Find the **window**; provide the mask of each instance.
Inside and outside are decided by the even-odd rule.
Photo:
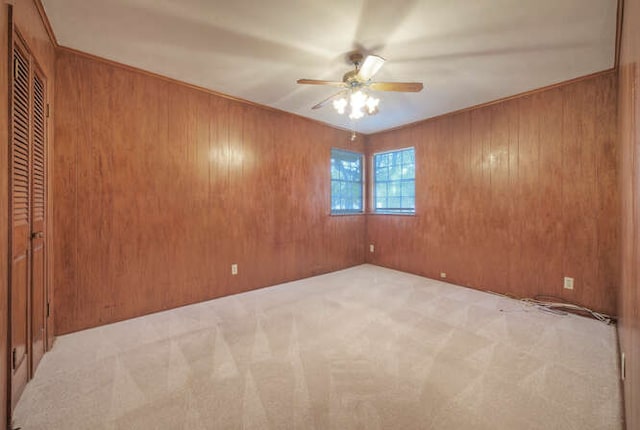
[[[362,154],[334,148],[331,152],[331,214],[340,214],[363,213],[363,158]]]
[[[382,213],[404,213],[411,214],[415,213],[415,154],[414,147],[400,150],[374,154],[373,160],[374,172],[374,211]]]

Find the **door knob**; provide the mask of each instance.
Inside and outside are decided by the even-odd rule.
[[[33,232],[31,236],[32,239],[41,238],[45,237],[44,236],[44,232],[40,231],[38,232]]]

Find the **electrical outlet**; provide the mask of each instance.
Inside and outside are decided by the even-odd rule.
[[[564,289],[573,290],[574,288],[574,278],[568,277],[564,277]]]
[[[623,351],[621,354],[621,380],[623,381],[625,380],[626,372],[625,366],[626,364],[625,354]]]
[[[238,265],[236,264],[232,264],[231,267],[231,274],[233,275],[237,275],[238,273]]]
[[[374,244],[370,244],[369,248],[370,252],[370,253],[374,253]]]
[[[447,274],[444,272],[440,272],[440,276],[442,279],[446,279],[447,278]]]

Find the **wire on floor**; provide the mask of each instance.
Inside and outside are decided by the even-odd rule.
[[[608,325],[616,322],[615,318],[607,314],[596,312],[588,308],[567,302],[564,299],[552,296],[540,295],[530,298],[520,298],[511,294],[499,293],[487,290],[488,293],[508,298],[517,300],[529,306],[535,307],[539,310],[556,315],[566,315],[570,313],[578,314],[584,316],[589,316]]]
[[[610,324],[615,321],[612,316],[594,311],[588,308],[570,303],[543,300],[536,298],[522,298],[520,301],[537,307],[542,310],[554,313],[562,312],[562,311],[582,314],[584,315],[588,315],[606,324]]]

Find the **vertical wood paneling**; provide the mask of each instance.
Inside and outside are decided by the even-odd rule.
[[[363,151],[363,141],[352,143],[345,132],[289,115],[225,99],[171,82],[63,51],[58,56],[56,138],[54,197],[55,258],[56,326],[60,334],[191,303],[335,270],[364,262],[364,216],[330,217],[329,151],[334,146]],[[239,275],[230,276],[231,263],[239,264]]]
[[[538,216],[541,263],[537,269],[539,276],[539,292],[544,295],[553,296],[557,295],[558,280],[564,277],[563,266],[564,238],[563,217],[563,181],[559,181],[563,170],[563,160],[558,148],[562,148],[563,112],[563,93],[559,91],[550,91],[537,95],[541,107],[538,125],[539,129],[539,172],[537,186],[545,204],[541,206],[541,210]],[[603,133],[608,133],[612,137],[606,122],[603,126]],[[615,273],[615,267],[610,267],[610,273]],[[605,210],[612,211],[611,206]],[[616,189],[615,185],[608,189]],[[513,281],[518,282],[517,276]],[[519,215],[526,216],[526,212]],[[602,218],[600,222],[607,222]],[[610,117],[604,119],[611,121]],[[616,241],[616,236],[611,239]]]
[[[571,302],[584,303],[585,294],[595,295],[594,300],[598,300],[598,306],[604,306],[599,299],[603,296],[594,287],[599,280],[594,279],[593,266],[598,267],[593,250],[597,246],[598,228],[593,212],[597,202],[593,180],[595,169],[592,160],[594,138],[594,86],[583,86],[579,92],[573,92],[571,87],[562,89],[565,93],[563,112],[563,149],[562,153],[563,165],[562,175],[563,193],[563,217],[565,221],[564,238],[564,257],[563,268],[566,275],[574,278],[577,285],[584,286],[571,291],[562,289],[562,296]]]
[[[451,249],[456,255],[449,255],[448,262],[450,266],[446,272],[456,273],[461,272],[458,267],[468,267],[472,262],[472,253],[470,248],[464,246],[464,237],[469,237],[472,230],[471,224],[474,211],[470,201],[467,197],[470,193],[471,177],[472,172],[470,168],[471,160],[470,131],[470,115],[466,113],[459,117],[459,126],[452,127],[450,159],[450,163],[453,173],[459,180],[459,185],[452,194],[452,207],[455,214],[455,229],[462,233],[458,235],[449,235],[451,242]],[[472,280],[467,274],[461,281],[467,283]],[[458,154],[458,160],[454,159],[452,154]]]
[[[508,256],[509,260],[508,281],[508,290],[519,296],[520,292],[520,274],[523,270],[522,250],[520,246],[522,242],[522,227],[518,220],[522,219],[523,213],[523,209],[519,202],[523,200],[519,187],[520,140],[520,109],[518,109],[518,105],[521,101],[516,99],[509,102],[505,106],[508,117],[509,138],[508,161],[509,168],[508,173],[508,188],[515,197],[508,197],[508,247],[511,251]]]
[[[540,287],[539,276],[541,253],[545,253],[540,246],[537,228],[539,215],[538,210],[543,196],[537,192],[539,175],[538,167],[540,162],[538,149],[539,141],[539,127],[535,95],[521,98],[516,108],[519,113],[519,119],[518,140],[519,144],[518,165],[515,172],[517,189],[517,200],[519,209],[514,228],[519,229],[519,242],[515,244],[515,248],[511,258],[518,266],[513,280],[515,288],[514,293],[518,296],[528,296],[533,292],[538,292]],[[526,284],[522,282],[523,274],[527,274]],[[561,211],[560,207],[551,210]],[[556,153],[560,154],[561,146]],[[562,182],[555,178],[556,183]]]
[[[493,256],[496,266],[509,261],[509,204],[510,195],[509,184],[509,118],[504,104],[498,104],[489,107],[490,124],[489,143],[489,150],[487,162],[490,178],[488,191],[491,210],[489,227],[493,234],[492,240],[487,241],[490,245],[489,254]],[[490,285],[494,285],[497,291],[508,291],[508,270],[485,271],[485,282]],[[452,156],[457,158],[457,153]]]
[[[601,86],[596,89],[594,106],[596,118],[594,122],[596,139],[608,142],[596,148],[595,155],[595,183],[593,184],[597,202],[594,212],[594,216],[604,233],[599,235],[595,252],[598,264],[595,268],[598,278],[602,280],[603,286],[601,300],[617,310],[620,315],[617,298],[621,280],[620,257],[621,238],[620,233],[621,224],[620,179],[619,159],[620,155],[620,149],[619,132],[614,135],[607,133],[607,129],[611,116],[617,117],[618,79],[607,82],[608,86]],[[614,172],[613,176],[607,172]],[[612,193],[612,189],[618,191]]]
[[[615,249],[619,242],[618,227],[616,155],[616,75],[610,73],[536,94],[461,113],[423,122],[412,127],[368,136],[367,154],[415,145],[417,159],[415,216],[367,215],[367,242],[377,246],[374,254],[367,253],[367,259],[373,263],[438,278],[441,271],[447,273],[447,280],[480,289],[525,296],[544,294],[563,298],[604,312],[615,313],[614,293],[620,267],[615,261]],[[563,276],[573,276],[576,281],[574,292],[563,289]]]
[[[88,126],[75,121],[84,111],[84,115],[92,115],[91,106],[88,102],[91,96],[91,89],[88,82],[76,81],[75,76],[76,63],[75,59],[69,59],[69,67],[60,68],[56,76],[57,86],[61,87],[74,85],[72,90],[65,92],[65,97],[56,99],[56,106],[58,110],[68,113],[64,116],[56,116],[55,127],[55,137],[66,144],[55,149],[55,178],[52,183],[56,203],[51,211],[54,221],[54,266],[53,281],[54,285],[59,285],[63,282],[67,283],[67,288],[56,288],[56,303],[72,303],[66,307],[65,313],[55,312],[55,319],[65,324],[76,319],[76,284],[77,250],[74,244],[78,242],[78,235],[75,218],[68,216],[68,212],[74,212],[77,207],[78,196],[77,189],[78,166],[77,162],[79,142],[85,142],[89,140]],[[122,270],[117,264],[113,271]]]
[[[0,172],[6,172],[0,176],[0,243],[6,244],[0,247],[0,426],[6,426],[8,417],[7,396],[9,367],[8,360],[9,341],[8,336],[8,287],[7,283],[8,277],[8,237],[7,237],[9,225],[8,215],[9,211],[8,178],[9,164],[8,160],[9,148],[9,114],[8,110],[9,92],[9,85],[8,68],[3,60],[0,70]],[[0,6],[0,58],[9,59],[8,45],[9,21],[9,5],[3,2]]]
[[[640,128],[640,0],[625,0],[624,5],[624,19],[623,24],[619,76],[618,109],[619,114],[621,207],[622,228],[621,233],[621,257],[622,267],[618,303],[621,316],[619,326],[620,349],[626,356],[626,377],[624,385],[626,421],[627,430],[640,430],[640,272],[638,268],[640,264]],[[608,204],[606,193],[601,200],[601,205]],[[606,266],[600,268],[606,270]]]
[[[483,231],[486,214],[476,210],[482,203],[484,199],[485,175],[483,156],[483,142],[482,135],[487,133],[480,133],[486,128],[485,111],[477,110],[465,113],[470,117],[469,128],[469,141],[471,157],[470,168],[471,168],[469,193],[468,197],[470,202],[471,207],[469,237],[466,241],[469,246],[469,256],[470,264],[468,267],[468,285],[476,287],[482,282],[483,270],[483,263],[474,257],[479,253],[486,254],[482,247],[485,242],[480,233]],[[433,271],[438,278],[437,267]],[[437,187],[437,183],[433,182],[431,187]],[[437,159],[431,162],[437,163]]]

